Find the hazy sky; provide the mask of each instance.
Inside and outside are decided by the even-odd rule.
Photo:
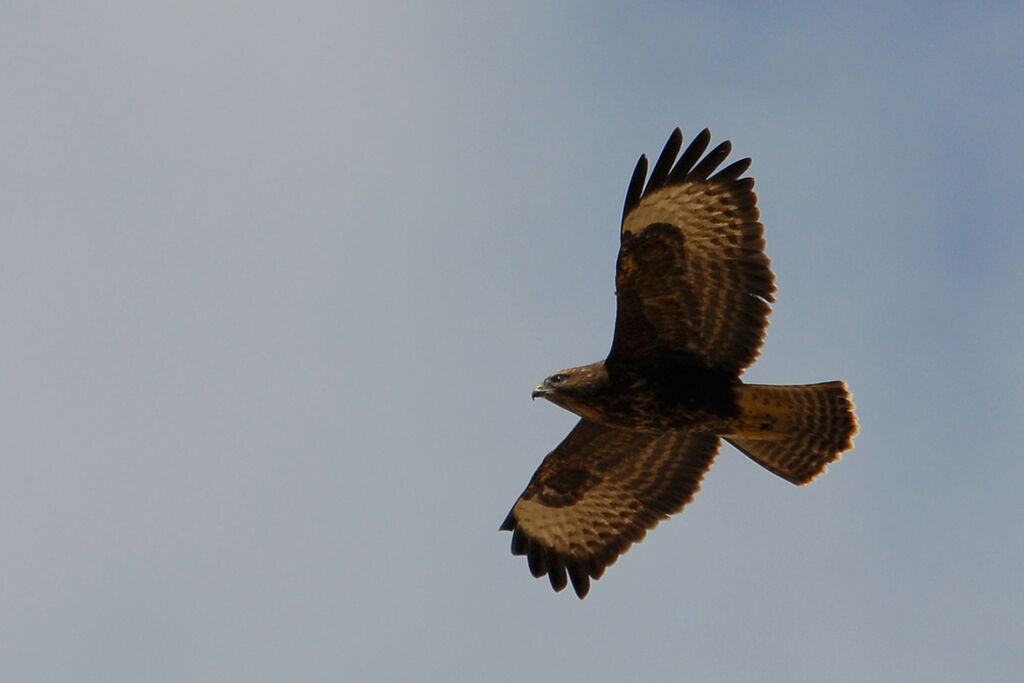
[[[0,273],[0,678],[6,681],[565,680],[1007,681],[1024,671],[1024,340],[1022,194],[1024,147],[1024,8],[1018,3],[855,3],[840,11],[817,4],[623,3],[621,10],[593,10],[593,4],[253,2],[6,3],[0,13],[0,203],[4,210]],[[529,392],[550,371],[603,358],[612,337],[614,265],[623,195],[637,156],[656,154],[677,124],[689,138],[706,125],[752,164],[779,292],[766,345],[748,380],[779,384],[847,379],[863,429],[854,449],[810,487],[794,488],[725,446],[694,503],[621,558],[581,601],[532,578],[498,526],[536,467],[575,419]]]

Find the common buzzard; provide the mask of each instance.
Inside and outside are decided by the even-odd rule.
[[[705,128],[676,160],[684,137],[676,128],[647,179],[647,157],[639,159],[626,193],[616,274],[617,313],[611,349],[606,360],[560,371],[546,378],[532,393],[581,416],[577,425],[544,460],[500,528],[512,532],[511,553],[526,556],[533,576],[548,575],[552,587],[560,592],[570,579],[578,597],[585,597],[591,584],[633,543],[692,499],[724,438],[763,467],[794,484],[807,484],[850,447],[858,428],[845,382],[782,386],[744,384],[738,377],[758,356],[775,288],[753,190],[754,179],[742,176],[752,162],[747,157],[715,172],[732,150],[727,140],[706,154],[711,133]]]

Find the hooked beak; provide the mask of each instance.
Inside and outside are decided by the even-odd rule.
[[[532,399],[535,399],[539,397],[544,397],[549,392],[545,389],[543,385],[538,385],[533,391],[531,395]]]

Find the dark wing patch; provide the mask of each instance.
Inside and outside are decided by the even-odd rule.
[[[564,440],[544,460],[500,528],[513,532],[511,547],[513,554],[526,555],[531,573],[536,577],[547,575],[554,590],[561,591],[570,580],[580,599],[588,593],[591,579],[597,579],[633,543],[640,541],[659,521],[681,510],[693,497],[718,450],[719,438],[714,434],[695,432],[641,433],[612,429],[582,419]]]
[[[723,142],[701,159],[710,142],[710,132],[705,128],[671,167],[682,141],[682,133],[675,129],[644,188],[646,157],[639,160],[628,190],[624,210],[616,280],[618,307],[614,339],[608,363],[634,361],[655,350],[687,350],[710,366],[738,374],[755,360],[763,339],[775,287],[768,257],[764,253],[763,225],[759,221],[753,178],[740,178],[750,165],[750,159],[742,159],[714,173],[731,151],[731,143]]]

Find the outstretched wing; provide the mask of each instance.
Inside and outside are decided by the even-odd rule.
[[[759,221],[753,178],[740,178],[750,165],[750,159],[742,159],[714,173],[731,151],[731,142],[723,142],[701,159],[710,141],[710,131],[703,130],[676,161],[683,139],[678,127],[669,139],[644,187],[648,161],[642,155],[634,172],[625,201],[616,279],[618,303],[615,331],[608,363],[636,360],[653,351],[689,352],[702,364],[737,374],[754,361],[763,339],[775,287],[768,257],[764,253],[763,225]]]
[[[591,578],[596,579],[633,543],[641,540],[659,521],[681,510],[693,497],[718,450],[719,438],[714,434],[682,431],[654,434],[618,430],[582,420],[544,460],[500,528],[513,532],[511,546],[513,555],[527,555],[530,571],[536,578],[547,574],[554,590],[561,591],[567,584],[567,572],[580,599],[588,593]]]

